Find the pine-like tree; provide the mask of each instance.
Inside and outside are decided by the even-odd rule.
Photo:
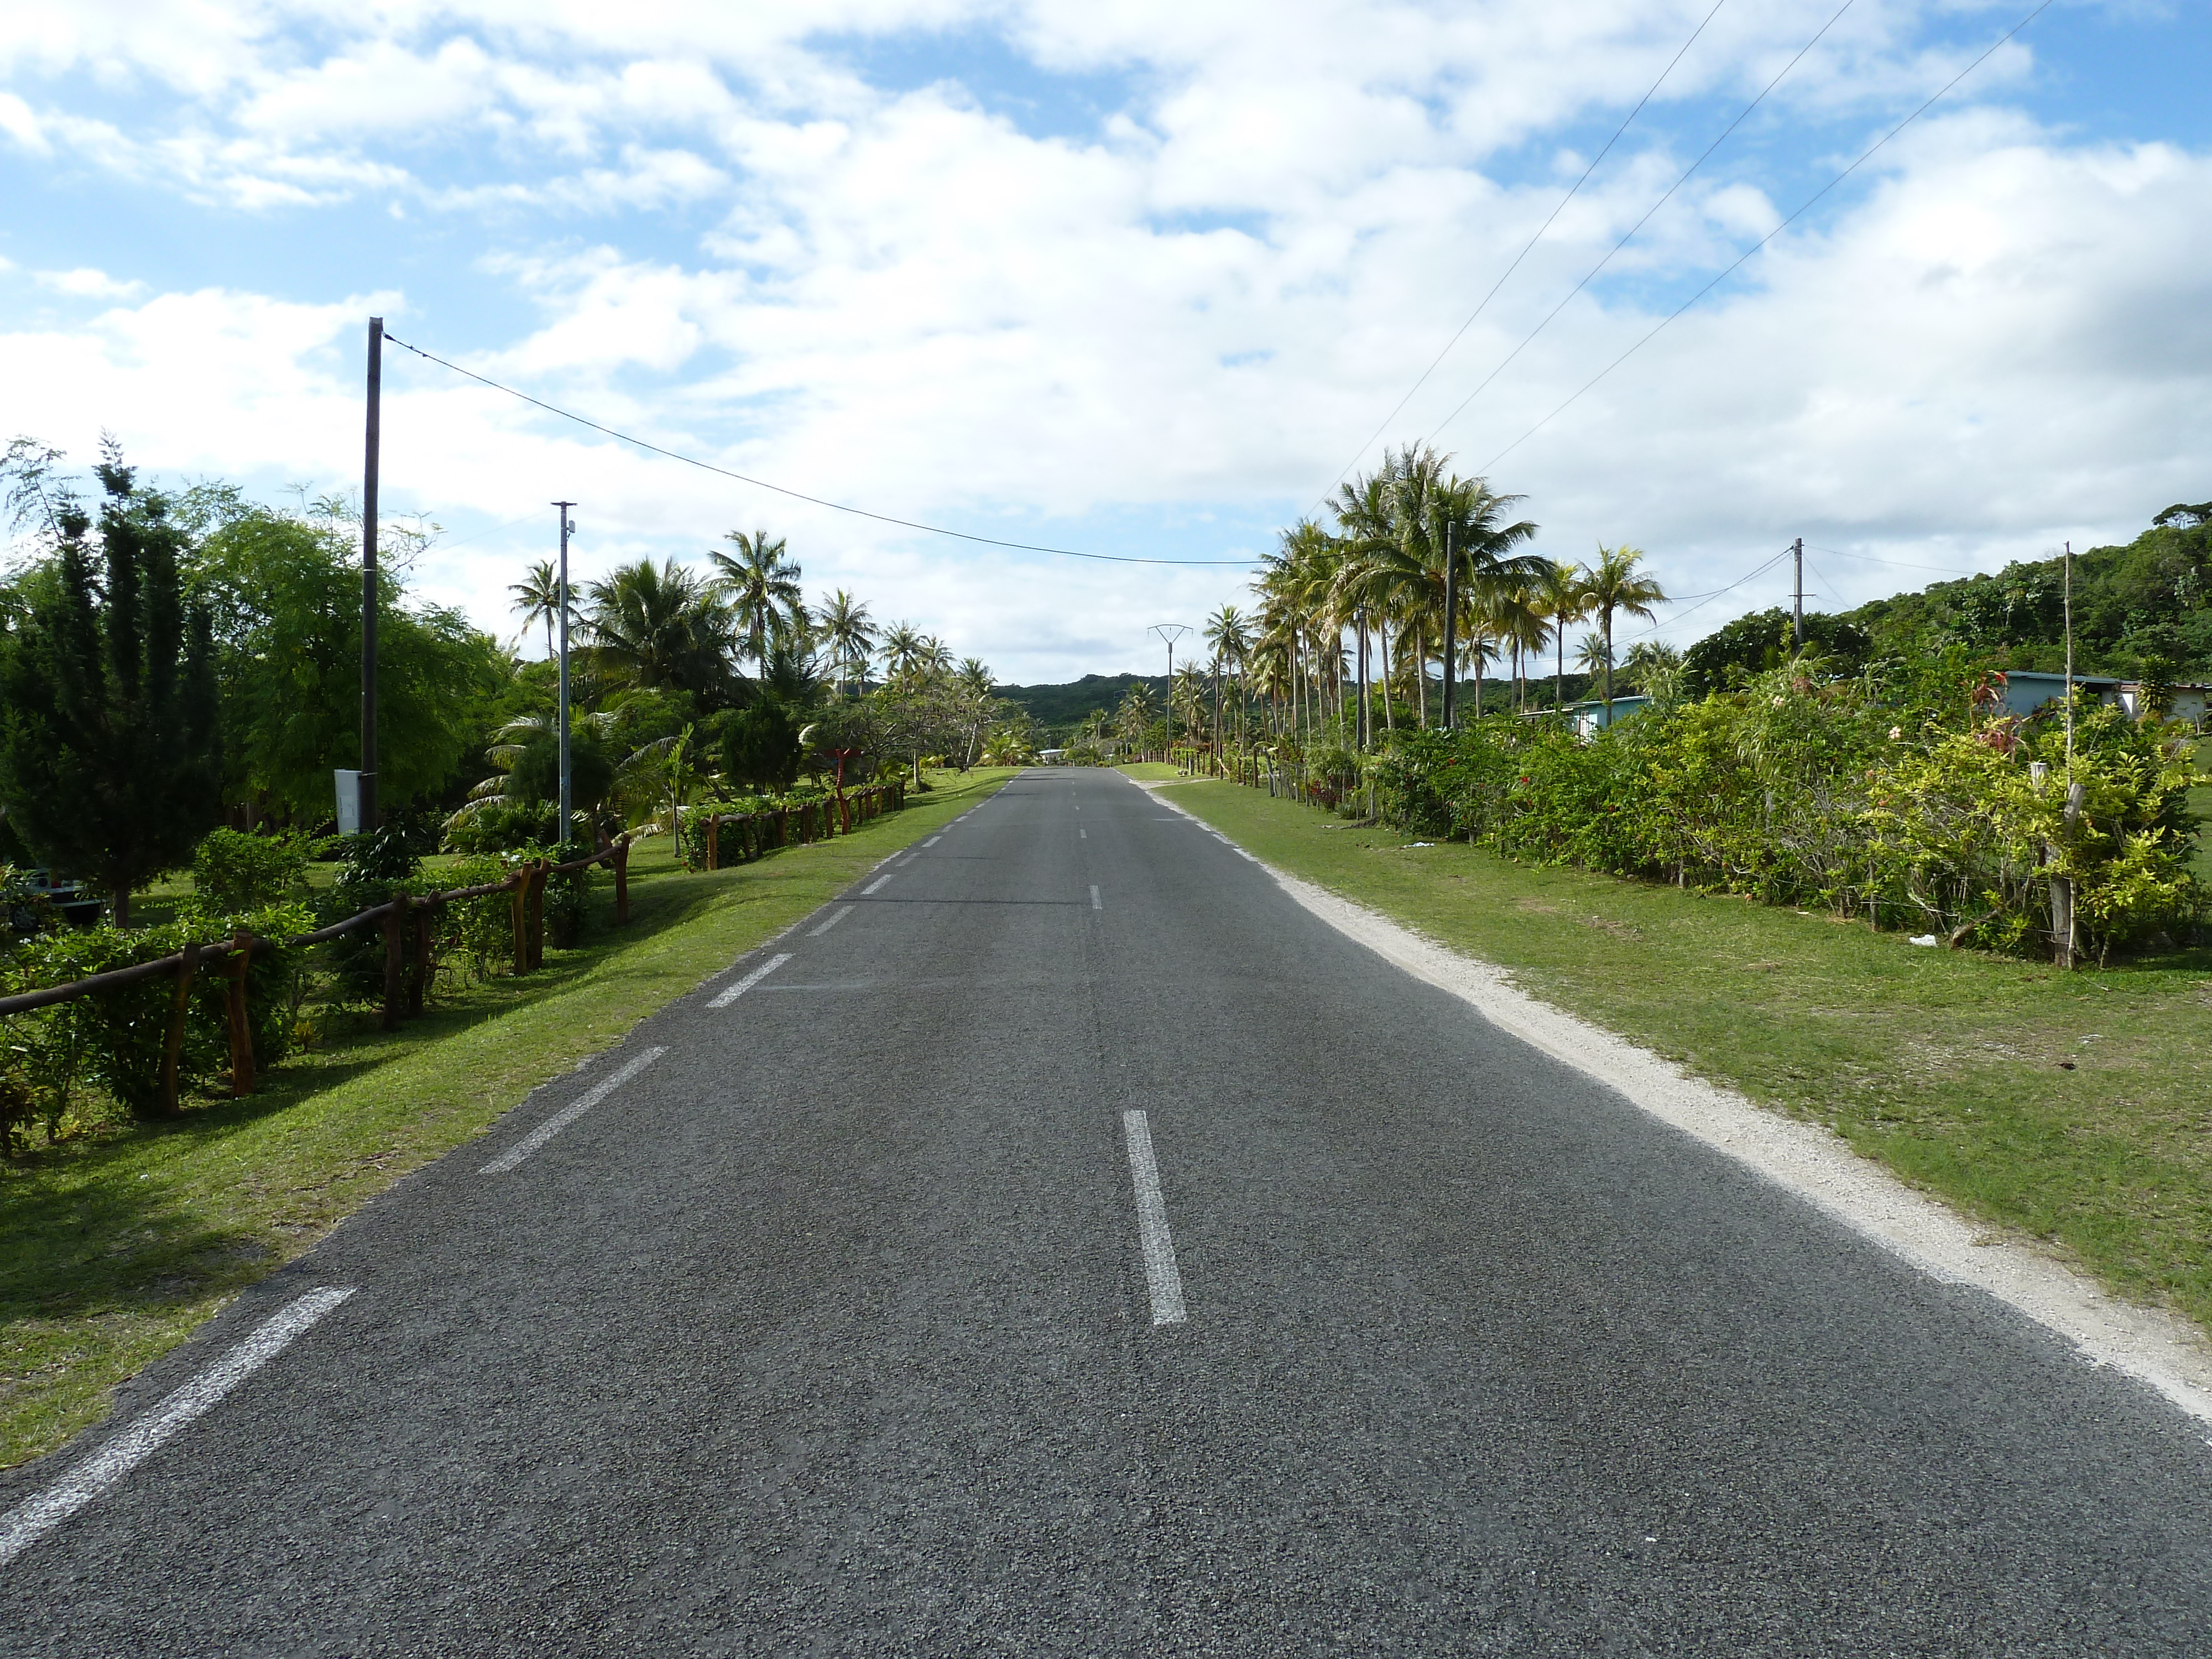
[[[211,627],[204,608],[185,603],[179,574],[185,538],[159,493],[141,490],[111,441],[95,471],[104,489],[97,533],[98,579],[91,518],[72,501],[59,503],[52,516],[55,580],[0,657],[0,793],[16,834],[41,861],[112,893],[117,924],[128,925],[130,892],[181,863],[221,815],[222,769]]]

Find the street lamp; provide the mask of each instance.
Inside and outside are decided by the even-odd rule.
[[[1193,630],[1188,625],[1170,623],[1152,624],[1149,629],[1160,638],[1167,647],[1168,661],[1168,685],[1165,698],[1167,726],[1170,753],[1173,741],[1173,657],[1175,646],[1179,640],[1190,635]]]

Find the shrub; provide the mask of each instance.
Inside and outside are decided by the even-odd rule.
[[[295,896],[302,890],[304,872],[313,853],[313,843],[302,836],[250,835],[220,827],[204,838],[192,855],[191,868],[196,909],[210,915],[224,915],[259,908]]]

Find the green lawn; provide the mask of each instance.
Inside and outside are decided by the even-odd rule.
[[[633,921],[625,931],[611,927],[611,883],[594,890],[594,924],[575,951],[552,952],[540,974],[478,985],[387,1036],[368,1013],[339,1017],[322,1047],[274,1067],[253,1097],[196,1100],[173,1124],[130,1127],[0,1165],[0,1468],[40,1455],[105,1413],[112,1386],[184,1339],[238,1290],[308,1249],[335,1224],[403,1176],[477,1135],[533,1088],[611,1043],[641,1019],[842,890],[869,866],[993,793],[1012,772],[981,769],[934,778],[935,789],[844,839],[780,852],[758,863],[708,874],[677,870],[665,837],[644,841],[631,857]]]
[[[1999,1231],[2044,1241],[2134,1298],[2175,1306],[2212,1330],[2212,963],[2205,949],[2071,975],[2021,959],[1913,947],[1862,924],[1552,867],[1521,866],[1457,842],[1419,848],[1405,834],[1352,827],[1324,813],[1225,783],[1203,781],[1167,793],[1267,861],[1510,970],[1521,987],[1778,1109],[1831,1124],[1856,1148]]]
[[[1181,768],[1168,763],[1135,763],[1121,765],[1113,769],[1134,780],[1147,781],[1171,781],[1188,778],[1190,775]]]

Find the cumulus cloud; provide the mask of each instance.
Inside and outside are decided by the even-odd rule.
[[[244,270],[223,287],[169,293],[159,270],[39,277],[57,299],[109,302],[0,337],[0,422],[75,443],[107,424],[157,466],[339,483],[357,463],[360,318],[379,304],[424,345],[665,446],[811,494],[1015,539],[1193,558],[1248,554],[1324,491],[1686,35],[1706,1],[1290,5],[1265,18],[1182,5],[882,0],[635,16],[580,5],[327,9],[310,33],[259,7],[196,3],[1,26],[0,126],[20,146],[267,216],[378,197],[506,305],[498,321],[449,301],[434,261],[409,265],[405,295],[299,303]],[[2130,532],[2150,510],[2203,491],[2207,293],[2206,158],[2177,147],[2074,135],[1985,100],[2033,76],[2025,45],[1993,58],[1962,100],[1532,437],[1524,435],[1865,141],[1963,63],[1956,8],[1863,0],[1777,90],[1773,118],[1815,125],[1808,145],[1771,161],[1779,128],[1753,125],[1460,416],[1441,423],[1834,9],[1829,0],[1724,9],[1653,107],[1386,435],[1436,441],[1529,496],[1551,551],[1575,557],[1599,539],[1644,544],[1679,592],[1717,587],[1794,536],[1893,567],[1823,556],[1839,604],[1917,580],[1898,566],[1975,564]],[[762,520],[791,533],[813,583],[848,585],[1024,678],[1142,662],[1143,625],[1234,597],[1235,572],[1085,565],[951,544],[780,498],[629,449],[397,355],[387,374],[386,492],[442,514],[501,522],[556,493],[584,498],[586,568],[646,554],[698,557],[724,529]],[[993,32],[1037,70],[1108,88],[1097,119],[1036,131],[993,88],[930,56]],[[425,562],[427,589],[499,627],[515,544],[490,534]],[[160,122],[61,91],[79,73],[169,100]],[[204,13],[223,52],[161,50]],[[901,49],[929,72],[883,72]]]

